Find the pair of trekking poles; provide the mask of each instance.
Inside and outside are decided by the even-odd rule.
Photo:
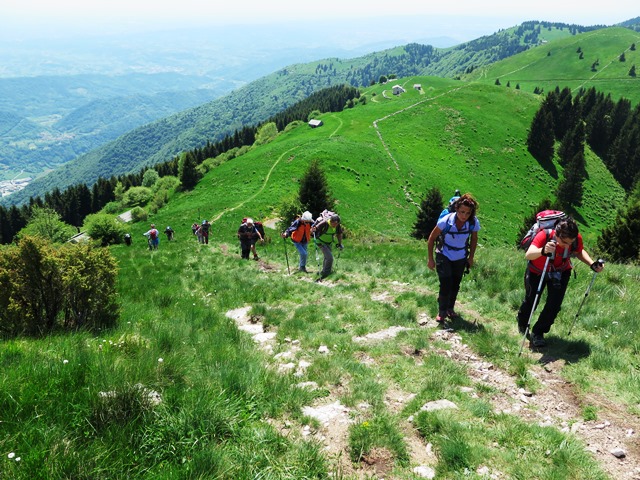
[[[531,321],[538,303],[541,293],[544,280],[546,275],[546,271],[551,257],[547,257],[544,267],[541,274],[533,304],[526,328],[523,337],[519,353],[518,355],[521,355],[528,335],[530,330]],[[576,323],[581,310],[590,292],[598,272],[594,271],[593,275],[571,325],[567,335],[570,335]],[[605,260],[600,259],[595,263],[603,265]]]

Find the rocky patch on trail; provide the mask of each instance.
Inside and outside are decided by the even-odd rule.
[[[462,338],[453,331],[435,331],[431,338],[443,341],[448,345],[449,350],[435,350],[439,354],[448,357],[455,361],[466,365],[468,373],[473,382],[491,386],[497,392],[490,397],[495,411],[518,416],[525,421],[556,428],[567,434],[573,434],[582,440],[604,470],[615,480],[640,480],[640,448],[638,444],[639,420],[601,398],[603,408],[599,409],[600,420],[588,421],[582,420],[580,403],[577,398],[573,387],[554,373],[548,365],[535,368],[530,372],[540,383],[541,387],[535,393],[527,391],[517,386],[513,377],[475,354],[462,342]],[[597,401],[595,396],[589,398],[589,404]]]

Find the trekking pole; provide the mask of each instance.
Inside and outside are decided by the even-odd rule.
[[[550,257],[547,257],[542,271],[536,294],[534,301],[523,338],[518,356],[521,356],[527,336],[529,333],[530,326],[532,317],[533,317],[538,301],[541,293],[542,287],[546,273],[546,270],[549,263]]]
[[[288,256],[286,245],[286,240],[283,236],[283,242],[284,250],[286,261],[288,272],[289,275],[291,275]]]
[[[594,271],[594,273],[586,291],[585,292],[584,296],[572,323],[567,335],[569,336],[577,320],[582,307],[584,304],[589,294],[596,277],[598,273]],[[600,260],[599,258],[598,263],[603,264],[604,262],[601,258]]]

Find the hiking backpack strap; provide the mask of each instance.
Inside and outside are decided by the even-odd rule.
[[[450,232],[456,217],[455,212],[453,212],[446,221],[445,227],[437,239],[437,248],[440,252],[445,246],[451,250],[465,250],[465,256],[469,257],[470,249],[470,243],[471,235],[475,226],[475,218],[473,217],[469,218],[465,224],[468,224],[468,228],[462,230],[455,232]],[[446,235],[456,236],[457,234],[462,235],[467,235],[464,247],[456,247],[452,246],[446,242]]]

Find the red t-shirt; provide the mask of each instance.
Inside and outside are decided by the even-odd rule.
[[[559,245],[556,248],[555,258],[549,260],[547,271],[564,271],[572,268],[569,255],[565,258],[563,258],[566,249]],[[552,230],[547,240],[546,231],[542,230],[533,238],[532,245],[541,248],[550,240],[555,238],[555,230]],[[535,273],[540,273],[544,267],[547,257],[542,256],[529,263],[529,269]],[[569,254],[575,254],[580,253],[583,249],[583,241],[581,236],[579,233],[576,242],[578,246],[574,249],[569,246]]]

